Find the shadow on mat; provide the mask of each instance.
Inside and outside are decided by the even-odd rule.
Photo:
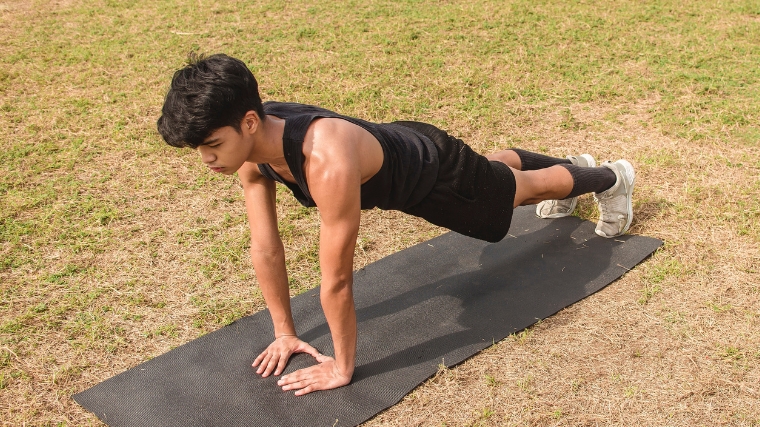
[[[610,265],[613,248],[625,241],[595,237],[585,241],[575,241],[571,236],[584,222],[563,223],[561,229],[545,227],[530,233],[506,238],[501,242],[480,247],[480,253],[470,257],[478,260],[467,272],[444,275],[432,281],[357,310],[359,336],[366,335],[388,345],[369,354],[360,348],[353,382],[423,363],[444,363],[448,366],[459,363],[473,353],[473,347],[483,348],[550,315],[596,291],[609,281],[597,285],[593,283]],[[400,331],[398,325],[385,325],[384,319],[390,319],[403,313],[405,317],[423,316],[424,322],[414,322]],[[303,340],[310,341],[329,333],[327,325],[323,324],[300,335]],[[419,268],[418,260],[409,260],[408,268]]]

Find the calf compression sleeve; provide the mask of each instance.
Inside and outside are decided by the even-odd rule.
[[[566,198],[576,197],[582,194],[593,192],[600,193],[610,188],[616,183],[617,179],[616,173],[606,167],[581,167],[570,164],[561,164],[561,166],[567,169],[570,173],[573,179],[573,188],[570,193]]]
[[[512,148],[511,150],[515,152],[519,157],[521,161],[521,170],[524,171],[535,170],[547,168],[559,164],[572,164],[571,160],[556,158],[520,149]]]

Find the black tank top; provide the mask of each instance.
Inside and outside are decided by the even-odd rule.
[[[379,142],[384,154],[383,163],[379,171],[361,186],[361,209],[377,208],[401,210],[419,203],[430,191],[437,178],[438,168],[438,152],[432,141],[421,133],[397,123],[376,124],[359,119],[349,117],[315,106],[293,103],[283,103],[270,101],[263,104],[265,113],[285,120],[283,139],[284,157],[297,184],[287,182],[267,164],[258,164],[259,169],[264,176],[287,186],[302,205],[312,207],[317,206],[310,194],[303,169],[304,156],[302,148],[306,132],[313,120],[317,118],[339,118],[355,124],[370,132]]]

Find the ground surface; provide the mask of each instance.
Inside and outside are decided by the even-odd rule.
[[[412,119],[431,122],[465,139],[481,152],[516,146],[558,156],[588,152],[600,159],[628,158],[639,172],[632,232],[664,239],[664,249],[606,289],[451,369],[444,369],[396,405],[368,422],[368,426],[583,425],[760,426],[760,125],[760,1],[622,1],[606,2],[498,1],[314,2],[14,1],[0,0],[0,409],[2,425],[101,425],[70,398],[71,394],[265,306],[246,253],[248,236],[239,186],[233,178],[214,175],[200,165],[196,153],[165,147],[154,128],[170,76],[189,51],[224,52],[244,59],[258,77],[264,98],[312,103],[372,120]],[[300,208],[284,190],[278,198],[293,294],[318,285],[317,250],[318,213]],[[416,219],[391,212],[366,211],[356,251],[356,268],[443,232]],[[594,202],[584,197],[579,215],[594,219]]]

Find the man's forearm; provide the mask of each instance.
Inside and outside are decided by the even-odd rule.
[[[276,337],[286,334],[295,334],[295,330],[291,312],[289,291],[285,261],[284,251],[282,247],[267,251],[255,250],[252,246],[251,257],[261,290],[271,315]]]
[[[323,281],[320,296],[321,302],[331,333],[335,350],[335,361],[342,374],[350,377],[354,371],[357,342],[356,319],[351,283],[327,283]]]

